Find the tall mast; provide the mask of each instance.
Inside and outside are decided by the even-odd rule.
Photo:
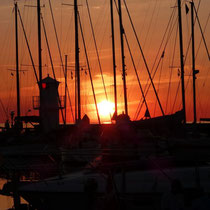
[[[19,78],[19,59],[18,44],[18,19],[17,21],[18,9],[17,2],[15,2],[15,29],[16,45],[16,80],[17,96],[17,116],[19,120],[20,114],[20,93]]]
[[[64,116],[65,120],[64,122],[65,126],[67,122],[67,70],[68,72],[67,67],[67,57],[69,56],[65,55],[65,118]]]
[[[185,97],[185,91],[184,74],[184,62],[183,57],[184,59],[183,50],[183,44],[182,27],[182,23],[181,6],[181,0],[177,0],[178,2],[178,14],[179,26],[179,30],[180,46],[180,56],[181,72],[181,79],[182,95],[182,102],[184,114],[184,123],[186,123],[186,114]]]
[[[193,101],[194,111],[193,109],[194,113],[194,122],[195,124],[197,120],[196,111],[196,90],[195,83],[196,79],[195,62],[195,48],[194,31],[194,2],[192,2],[194,1],[190,2],[191,6],[191,25],[192,41],[192,66],[193,82]]]
[[[40,99],[40,107],[39,111],[40,119],[40,126],[42,129],[42,114],[43,116],[42,109],[42,97],[43,99],[42,92],[42,58],[41,49],[42,51],[41,46],[41,13],[40,0],[37,0],[37,15],[38,21],[37,19],[38,25],[38,51],[39,67],[39,83]]]
[[[122,69],[123,75],[122,73],[123,78],[123,82],[124,94],[124,100],[125,110],[125,114],[128,115],[127,97],[126,82],[125,62],[124,47],[124,41],[123,37],[124,33],[124,30],[122,22],[122,17],[121,4],[121,0],[118,0],[119,14],[120,30],[121,47],[121,51],[122,63]]]
[[[78,9],[77,0],[74,0],[74,8],[75,24],[75,63],[76,79],[77,83],[76,84],[76,88],[77,94],[76,92],[77,99],[77,103],[76,103],[78,107],[77,106],[77,110],[75,114],[76,115],[75,117],[77,121],[80,121],[81,119],[81,106],[80,89],[80,77],[79,56],[79,49],[78,32]]]
[[[117,90],[116,75],[116,66],[115,51],[115,44],[114,29],[114,23],[113,8],[113,0],[110,0],[110,7],[111,21],[111,25],[112,41],[112,50],[113,62],[113,66],[114,82],[114,93],[115,109],[115,113],[117,116]]]
[[[19,61],[18,44],[18,21],[17,17],[18,13],[18,8],[16,0],[14,4],[15,6],[15,29],[16,47],[16,76],[17,94],[17,112],[18,122],[18,126],[19,128],[20,106],[20,95],[19,78]],[[13,185],[13,195],[14,205],[15,209],[20,210],[20,196],[18,195],[17,188],[18,190],[19,177],[17,173],[13,173],[12,183]]]

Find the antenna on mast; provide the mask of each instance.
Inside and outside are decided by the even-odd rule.
[[[180,46],[180,55],[181,71],[181,79],[182,95],[182,102],[184,114],[184,123],[186,123],[186,113],[185,96],[185,91],[184,74],[184,62],[183,57],[184,59],[183,50],[183,42],[182,27],[182,23],[181,6],[181,0],[177,0],[178,2],[178,13],[179,29]]]
[[[124,38],[123,40],[124,30],[122,20],[121,2],[121,0],[118,0],[118,6],[119,14],[120,30],[121,47],[121,51],[122,63],[122,71],[123,81],[124,97],[125,113],[127,115],[128,115],[128,111],[127,98],[127,94],[126,79],[126,75],[125,62],[124,45]]]
[[[114,82],[114,93],[115,109],[115,113],[114,113],[117,117],[117,89],[116,74],[116,66],[115,51],[115,44],[114,29],[114,23],[113,8],[113,0],[110,0],[110,6],[111,22],[111,30],[112,36],[111,34],[112,38],[112,50],[113,62],[113,66]]]
[[[194,110],[193,108],[194,114],[194,119],[193,123],[196,123],[197,122],[196,107],[196,83],[195,85],[196,81],[196,73],[197,73],[199,72],[195,70],[195,44],[194,27],[194,2],[192,2],[194,1],[190,2],[191,6],[191,25],[192,41],[192,67],[193,83],[193,104]]]
[[[39,67],[39,84],[40,100],[39,112],[40,120],[40,127],[42,130],[42,121],[43,113],[42,108],[43,110],[42,103],[43,98],[42,89],[42,55],[41,50],[42,52],[41,43],[41,11],[40,0],[37,0],[37,15],[38,31],[38,51]]]
[[[16,80],[17,96],[17,113],[18,121],[19,123],[20,113],[20,92],[19,77],[19,58],[18,43],[18,18],[17,20],[18,10],[17,1],[14,1],[15,9],[15,29],[16,45]]]
[[[75,67],[76,75],[75,73],[76,78],[75,89],[75,117],[76,121],[80,121],[81,119],[81,104],[80,87],[80,72],[79,55],[79,48],[78,31],[78,9],[77,0],[74,0],[74,7],[75,25]],[[76,110],[76,106],[77,104],[77,108]]]

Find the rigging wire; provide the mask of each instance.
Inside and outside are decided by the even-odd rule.
[[[21,12],[21,15],[24,22],[24,27],[26,31],[27,35],[27,39],[30,40],[30,48],[33,49],[35,45],[36,41],[37,40],[33,38],[35,28],[30,26],[34,26],[36,23],[36,13],[33,13],[34,7],[30,7],[31,4],[27,5],[25,5],[26,3],[26,1],[23,7],[23,12]],[[26,95],[31,95],[31,89],[28,89],[22,88],[23,89],[20,91],[24,91],[22,95],[23,95],[22,100],[21,100],[24,105],[24,107],[28,107],[32,106],[32,101],[30,97],[23,97]],[[23,86],[32,86],[33,83],[36,83],[36,78],[35,80],[34,76],[28,76],[32,74],[28,74],[27,72],[31,72],[31,68],[30,70],[26,72],[26,75],[23,71],[23,74],[19,74],[22,76],[25,75],[25,76],[24,80],[20,81],[23,83]],[[22,66],[27,66],[23,64],[26,63],[30,62],[30,59],[28,62],[28,54],[27,50],[22,50],[21,53],[22,58],[20,62],[21,67]],[[22,47],[25,42],[25,37],[23,36],[21,36],[22,40]],[[37,90],[33,85],[33,90],[37,91]],[[33,65],[26,65],[31,67]],[[30,8],[31,9],[26,9],[26,8]],[[25,99],[25,103],[24,101],[23,99]]]
[[[153,9],[151,17],[149,22],[147,31],[144,42],[143,47],[143,49],[146,44],[147,40],[149,36],[148,36],[151,29],[153,19],[154,19],[155,12],[157,8],[157,0],[156,0],[154,4],[155,4],[154,8]]]
[[[8,91],[9,93],[7,105],[6,108],[7,106],[7,113],[9,108],[9,106],[10,108],[13,103],[14,105],[13,101],[15,97],[13,96],[13,92],[15,84],[14,85],[14,81],[12,78],[12,83],[10,87],[10,90]],[[13,106],[12,109],[14,108]]]
[[[171,87],[172,74],[172,70],[174,63],[175,56],[176,46],[178,35],[178,24],[177,27],[175,37],[173,52],[172,56],[172,60],[171,64],[172,68],[171,67],[170,71],[171,69],[170,74],[168,88],[167,96],[166,101],[165,112],[167,112],[167,110],[169,98]]]
[[[203,33],[205,34],[206,30],[210,17],[210,12],[209,15],[206,21],[206,23],[204,27]],[[198,49],[195,57],[197,58],[198,54],[198,52],[200,49],[202,41],[202,37],[198,45]]]
[[[143,31],[145,31],[145,27],[147,24],[146,25],[146,20],[147,18],[152,4],[146,4],[148,5],[146,9],[145,7],[145,14],[143,22],[143,26],[142,24],[141,29]],[[146,39],[146,38],[145,37],[145,39]],[[144,43],[145,43],[145,42],[144,41]],[[143,47],[144,47],[144,46],[143,45]]]
[[[175,96],[172,108],[172,113],[174,109],[176,104],[179,91],[179,90],[181,83],[181,79],[179,84],[178,82],[178,84]],[[188,54],[191,41],[191,39],[190,39],[187,47],[186,54],[184,58],[184,64],[185,66],[187,56]],[[189,77],[187,82],[188,84],[189,81]],[[200,7],[200,4],[201,0],[200,0],[199,5]],[[182,103],[181,101],[180,105],[181,107],[181,103]],[[179,72],[179,69],[178,70]]]
[[[158,84],[157,93],[159,93],[160,89],[160,82],[162,74],[163,66],[163,61],[165,60],[161,59],[161,64],[160,71]],[[157,104],[157,101],[155,101],[154,115],[153,113],[154,117],[155,116]]]
[[[26,11],[25,6],[22,13],[23,20],[25,20],[24,24],[26,29],[28,24],[29,26],[28,21],[29,23],[29,17],[28,19],[29,15],[29,11],[28,13],[27,10]],[[20,63],[23,63],[24,58],[27,51],[23,50],[22,53]],[[20,44],[20,46],[24,44],[22,43],[25,42],[25,41],[23,36],[19,37],[22,38]],[[28,33],[28,36],[30,40],[30,33]]]
[[[191,35],[189,40],[187,48],[185,57],[184,62],[185,65],[188,55],[190,46],[192,37],[192,35]],[[197,10],[199,10],[200,6],[201,0],[200,0],[198,6]],[[194,24],[196,23],[196,19],[195,17]],[[187,82],[188,83],[189,82],[189,78]]]
[[[175,13],[175,7],[174,5],[173,10],[170,17],[167,25],[162,39],[160,45],[155,59],[152,67],[152,73],[155,67],[155,65],[158,59],[160,52],[161,54],[161,49],[164,42],[165,38],[167,34],[168,29],[169,31],[171,30],[172,32],[171,28],[168,27],[171,27],[171,23],[174,21]]]
[[[20,62],[19,60],[20,66],[24,63],[24,60],[26,56],[27,52],[27,50],[22,50],[22,51],[18,53],[20,54],[19,58]],[[22,107],[23,107],[22,105],[23,103],[25,107],[29,107],[30,106],[29,103],[29,97],[21,97],[21,102],[20,100],[21,106]],[[22,80],[22,75],[26,73],[23,72],[23,74],[19,74],[20,78],[19,83],[20,81],[20,87],[21,89],[21,84],[24,84],[22,85],[24,88],[25,83],[27,86],[28,80],[28,74],[26,75],[27,79]],[[22,14],[24,20],[25,15],[26,17],[25,26],[27,26],[27,21],[28,23],[29,17],[28,19],[29,14],[28,10],[25,9],[25,6]],[[25,42],[24,38],[23,36],[19,36],[19,49],[22,49]],[[21,90],[22,94],[21,94],[22,96],[26,95],[26,92],[28,90],[24,90],[23,88]],[[29,83],[29,84],[33,84],[31,83],[33,82]],[[33,78],[32,76],[32,78],[31,81]],[[24,92],[22,91],[26,91]]]
[[[157,2],[156,0],[154,8],[152,12],[152,17],[149,24],[150,26],[150,28],[153,20],[153,19],[155,20],[154,23],[153,29],[151,34],[155,34],[155,27],[157,23],[158,19],[159,12],[160,6],[162,2],[159,3],[157,8]],[[145,41],[143,45],[143,49],[144,47],[145,44],[146,46],[147,37],[149,37],[149,33],[150,29],[149,29],[146,35]],[[152,39],[151,37],[149,42],[148,49],[149,51],[152,45]],[[149,81],[149,77],[145,86],[145,90],[147,86],[148,86],[149,82]],[[155,12],[157,13],[156,16],[155,18]],[[152,68],[151,75],[153,70]],[[156,11],[157,9],[157,12]],[[140,64],[140,61],[139,62]],[[154,77],[153,78],[154,80]]]
[[[7,52],[11,54],[10,50],[12,49],[12,42],[13,40],[7,35],[9,34],[13,34],[13,28],[15,28],[10,26],[12,25],[7,24],[6,31],[6,36],[2,39],[1,52],[4,52],[0,58],[1,60],[0,62],[2,66],[1,69],[6,68],[11,58],[11,56],[7,56]],[[2,74],[7,76],[5,77],[7,78],[1,76],[1,85],[5,85],[5,89],[7,92],[7,96],[4,101],[4,106],[8,117],[8,107],[10,107],[12,103],[10,103],[12,96],[11,96],[13,88],[13,78],[11,83],[11,77],[10,79],[11,74],[6,69],[5,74],[2,70]],[[10,16],[9,20],[10,19],[12,19],[13,15],[11,11]],[[1,92],[2,95],[4,92],[2,87]],[[14,21],[13,24],[12,26],[14,26]],[[2,34],[2,31],[1,32]],[[9,84],[11,85],[8,85]],[[3,101],[2,102],[3,104]]]
[[[146,23],[146,19],[148,18],[148,15],[150,11],[151,7],[152,4],[146,4],[145,3],[144,13],[145,13],[142,26],[138,26],[140,27],[142,32],[147,31],[146,30],[146,27],[144,26],[150,25]],[[143,36],[144,35],[145,37],[141,39],[145,40],[143,42],[143,49],[144,47],[145,46],[148,34],[148,29],[146,34],[145,32],[145,35],[142,33],[142,38]],[[140,59],[137,64],[137,68],[139,68],[140,63]],[[138,47],[138,46],[136,44],[135,49],[134,51],[138,51],[136,50]],[[145,6],[147,5],[147,7]]]
[[[72,11],[71,14],[68,25],[66,33],[66,36],[64,40],[64,43],[68,43],[72,43],[73,37],[70,33],[73,27],[73,25],[72,27],[74,13]],[[69,72],[70,70],[70,78],[71,78],[69,83],[69,87],[71,90],[71,88],[70,84],[74,85],[74,80],[75,76],[73,72],[72,66],[68,69],[68,65],[67,68],[67,73],[69,69]],[[64,54],[69,54],[66,52],[70,52],[70,59],[71,61],[71,57],[72,45],[71,44],[69,45],[70,44],[65,44],[63,50],[63,51],[67,53]],[[70,103],[71,113],[73,113],[72,105]],[[72,63],[70,62],[72,61],[68,62],[68,63]],[[67,105],[65,106],[69,107]],[[68,73],[66,74],[68,75]],[[65,103],[67,104],[67,102]]]
[[[187,15],[185,16],[186,20],[187,30],[187,34],[190,35],[190,31],[189,22],[187,16]],[[188,12],[190,11],[187,11],[188,6],[187,5],[185,2],[185,10],[188,15]]]
[[[71,29],[71,24],[73,21],[73,12],[72,12],[69,23],[68,30],[66,34],[67,34],[66,37],[65,41],[64,42],[64,43],[68,43],[67,42],[69,39],[69,35],[68,37],[69,32]],[[68,53],[68,48],[66,49],[67,51]]]
[[[204,36],[202,28],[200,22],[197,11],[194,5],[194,9],[196,16],[196,18],[198,22],[200,30],[203,40],[207,54],[207,55],[210,61],[210,54],[209,53],[207,44]]]
[[[175,9],[173,9],[173,10],[168,23],[164,34],[159,48],[158,51],[157,55],[155,59],[154,64],[153,64],[151,73],[153,73],[152,77],[153,79],[159,67],[161,60],[164,56],[165,50],[169,41],[171,35],[175,25],[171,24],[172,23],[173,23],[175,15]],[[166,42],[164,46],[164,50],[162,52],[162,54],[161,54],[157,64],[156,69],[155,66],[155,65],[159,56],[160,51],[164,42],[166,35],[169,37],[166,38]],[[137,112],[136,119],[137,119],[140,113],[142,106],[142,102],[140,101],[138,106],[137,109],[136,114]],[[145,88],[145,92],[146,92],[145,94],[146,96],[149,90],[150,85],[151,87],[151,83],[148,85],[149,78],[147,81],[147,84]],[[155,68],[155,70],[153,69]],[[176,20],[177,22],[177,19]],[[168,35],[167,34],[168,32]]]
[[[49,56],[52,70],[54,79],[56,80],[56,77],[53,63],[52,56],[50,51],[49,42],[48,42],[46,30],[44,20],[42,15],[41,14],[41,18],[43,26],[43,27],[45,38],[45,39],[47,46]],[[64,119],[64,114],[62,109],[61,108],[61,112],[63,123],[66,123],[66,119]],[[59,101],[60,108],[61,106],[61,101],[59,96],[59,92],[57,91],[58,103]]]
[[[85,54],[88,68],[90,78],[92,90],[93,91],[93,95],[96,108],[97,115],[99,124],[101,124],[100,119],[98,108],[96,97],[93,83],[92,76],[90,68],[90,67],[87,51],[85,41],[83,34],[82,26],[80,18],[80,14],[78,12],[78,16],[80,28],[83,42]]]
[[[124,1],[124,2],[129,18],[131,25],[133,29],[134,33],[135,36],[139,47],[144,61],[144,63],[146,67],[147,71],[149,75],[150,81],[151,79],[151,83],[153,86],[153,90],[154,88],[155,93],[157,93],[155,89],[154,83],[153,83],[151,75],[147,64],[146,59],[144,55],[143,51],[138,38],[134,25],[130,15],[130,12],[129,11],[126,3],[125,0]],[[159,98],[157,94],[155,94],[159,104],[162,114],[164,114],[164,112],[160,103]],[[117,4],[116,5],[116,0],[114,0],[117,11],[118,11]]]
[[[178,95],[181,82],[181,80],[178,84],[177,90],[175,96],[174,102],[172,108],[172,113],[173,113],[177,99]],[[181,106],[181,105],[180,104],[180,106]]]
[[[101,63],[99,54],[97,45],[96,40],[95,34],[94,32],[93,25],[92,21],[89,7],[88,0],[86,0],[86,2],[88,13],[90,23],[91,27],[91,29],[93,37],[95,48],[97,56],[99,67],[101,75],[101,77],[103,85],[106,98],[107,102],[108,101],[108,97],[105,84],[103,73]],[[111,118],[111,113],[110,115],[110,120]]]
[[[133,29],[134,34],[135,36],[140,50],[144,63],[149,76],[150,81],[156,96],[160,109],[163,116],[165,115],[158,95],[154,84],[153,81],[153,79],[150,72],[145,56],[141,45],[137,35],[136,30],[133,23],[131,16],[129,11],[125,0],[123,0],[124,2],[125,7],[130,21],[131,25]]]
[[[163,51],[161,57],[160,57],[156,68],[154,73],[153,77],[154,79],[154,76],[156,73],[161,63],[161,61],[164,57],[165,51]],[[140,113],[143,106],[143,102],[140,102],[139,105],[139,110],[137,110],[137,114],[135,119],[137,119],[138,118]],[[145,96],[147,96],[147,94],[148,94],[151,83],[146,87],[145,86],[146,91],[145,89]]]
[[[210,13],[209,13],[206,23],[204,27],[204,29],[203,33],[205,34],[206,30],[210,17]],[[196,55],[196,58],[198,56],[198,52],[201,46],[202,41],[202,37],[199,43],[198,48]]]
[[[2,101],[0,97],[0,103],[2,107],[3,111],[4,112],[7,119],[8,119],[8,114]]]
[[[157,0],[156,0],[154,4],[155,4],[153,8],[152,9],[152,14],[148,24],[145,25],[149,25],[147,31],[147,32],[144,39],[143,44],[142,50],[143,49],[145,48],[143,47],[147,45],[145,44],[149,41],[147,41],[149,36],[149,32],[151,31],[152,22],[154,21],[154,26],[155,26],[157,22],[159,13],[159,11],[161,3],[160,4],[159,3],[157,8],[157,4]],[[149,44],[148,50],[149,50],[152,44],[152,39],[151,41],[150,39]],[[140,63],[140,59],[137,65],[137,69]],[[145,21],[147,16],[149,15],[146,15],[144,20]],[[138,45],[136,45],[136,48],[138,48]],[[153,30],[154,31],[155,27],[154,28],[153,26]],[[155,13],[156,13],[158,14],[155,15]],[[144,31],[144,29],[141,30]],[[153,34],[155,32],[153,32],[152,33]],[[145,101],[141,102],[144,103],[144,102]],[[156,17],[154,16],[158,16]],[[155,18],[155,22],[154,20]],[[148,11],[147,12],[148,14]],[[136,52],[136,49],[135,50]],[[149,79],[148,80],[149,82]]]
[[[109,27],[108,26],[106,19],[107,18],[108,20],[109,16],[107,15],[106,14],[106,10],[108,9],[108,8],[105,3],[106,1],[106,0],[102,3],[100,4],[103,5],[103,11],[105,11],[103,14],[101,13],[100,12],[96,19],[95,25],[92,27],[95,28],[95,31],[94,31],[97,37],[97,34],[100,34],[102,30],[104,30],[105,27]],[[88,45],[92,45],[92,37],[90,37],[90,39],[88,43],[90,44]],[[100,24],[100,18],[102,22]],[[98,27],[95,27],[96,26]]]
[[[29,44],[26,33],[22,19],[19,9],[18,8],[18,12],[20,20],[24,35],[27,46],[29,52],[30,58],[34,72],[36,78],[37,84],[39,80],[38,79],[38,78],[35,66],[32,55]]]
[[[127,37],[126,33],[125,34],[124,32],[125,38],[129,52],[132,62],[135,72],[137,78],[141,93],[142,93],[142,96],[146,107],[147,111],[149,111],[148,104],[147,104],[143,89],[141,84],[139,76],[137,70],[134,60],[131,50]]]
[[[161,60],[164,55],[165,50],[167,45],[172,31],[173,31],[173,27],[170,26],[170,22],[173,22],[174,17],[175,13],[175,10],[173,10],[173,11],[170,18],[167,26],[162,40],[156,57],[153,65],[152,70],[153,75],[152,78],[154,78],[159,67]],[[162,52],[162,56],[161,54],[159,61],[158,59],[157,67],[155,68],[155,72],[154,70],[155,64],[157,61],[158,56],[160,52],[162,46],[166,35],[168,30],[169,30],[168,34],[169,34],[164,47],[164,51]],[[137,108],[136,115],[136,119],[137,119],[139,115],[143,105],[144,104],[140,101],[138,106]],[[145,87],[146,94],[145,94],[146,96],[149,90],[149,88],[151,85],[150,83],[148,88],[148,86],[149,78],[147,81],[147,85]],[[170,27],[169,29],[169,25]],[[154,71],[154,74],[153,72]]]
[[[62,57],[61,52],[60,46],[58,38],[58,34],[57,33],[55,21],[52,8],[51,1],[52,0],[49,0],[49,3],[51,15],[53,23],[54,30],[56,38],[57,45],[59,52],[61,64],[63,70],[63,74],[65,75],[65,71]],[[73,110],[70,96],[70,92],[68,88],[68,86],[65,88],[67,88],[67,92],[70,106],[72,117],[73,121],[75,121],[74,118]]]
[[[184,59],[184,63],[185,65],[188,56],[190,45],[192,37],[193,36],[191,36],[189,41],[187,47]],[[178,84],[178,85],[174,101],[172,110],[174,110],[175,104],[177,100],[179,89],[180,88],[180,84]],[[199,2],[197,8],[197,12],[198,12],[200,8],[201,0],[199,0]],[[190,79],[190,76],[187,81],[186,88],[188,87]],[[198,18],[195,18],[194,23],[195,24],[197,19]]]
[[[201,39],[198,46],[198,50],[197,50],[195,58],[199,57],[198,56],[198,52],[200,49],[202,41],[202,37]],[[208,76],[210,68],[207,72],[206,76],[202,85],[202,87],[204,87],[206,83]],[[209,15],[206,22],[203,33],[205,34],[208,23],[209,22],[210,14]],[[208,101],[207,99],[206,106],[208,105]],[[198,97],[201,96],[201,95],[202,94],[198,94]],[[199,93],[201,92],[201,88],[199,91]],[[202,108],[201,104],[200,107]],[[197,101],[200,102],[200,100]],[[207,113],[207,110],[206,111]],[[201,112],[202,114],[202,111]]]

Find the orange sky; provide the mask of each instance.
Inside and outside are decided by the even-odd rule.
[[[139,39],[143,47],[150,71],[151,70],[170,16],[173,10],[176,0],[126,0],[136,28]],[[1,71],[0,84],[1,91],[0,98],[5,108],[7,113],[16,109],[15,105],[16,101],[15,94],[15,78],[8,69],[15,69],[14,14],[12,1],[0,2],[0,43],[1,47],[0,62]],[[161,102],[166,114],[173,113],[181,108],[181,97],[179,88],[176,102],[174,102],[178,84],[180,77],[178,76],[179,60],[179,56],[178,39],[177,39],[174,56],[173,69],[169,68],[172,64],[174,46],[176,35],[176,26],[175,26],[165,51],[165,56],[159,67],[154,80]],[[109,0],[89,0],[89,3],[98,46],[102,68],[109,100],[113,102],[113,82],[111,48],[110,16],[109,15]],[[52,0],[53,9],[63,58],[66,53],[68,56],[69,65],[74,65],[74,26],[73,11],[72,7],[66,6],[62,6],[61,3],[72,3],[72,0]],[[198,50],[198,55],[196,59],[196,69],[200,70],[197,80],[197,100],[198,118],[203,117],[210,117],[209,109],[210,111],[209,79],[210,66],[203,43],[199,46],[201,38],[200,31],[196,23],[196,53]],[[32,109],[32,96],[38,95],[38,90],[32,68],[24,65],[31,65],[30,60],[21,28],[19,29],[20,63],[20,68],[27,71],[21,74],[21,111],[23,115],[26,114],[28,109]],[[87,12],[86,4],[84,0],[79,0],[80,5],[79,10],[81,16],[94,84],[97,101],[98,103],[104,100],[105,96],[95,50],[88,17]],[[25,7],[24,4],[31,5],[36,5],[36,0],[18,1],[35,62],[37,66],[37,42],[36,9],[33,7]],[[125,43],[125,57],[127,73],[127,78],[128,108],[131,119],[135,119],[135,115],[139,102],[142,98],[138,84],[127,48]],[[55,33],[52,29],[52,22],[49,9],[48,0],[40,1],[46,6],[41,10],[44,18],[57,78],[61,82],[59,90],[61,95],[64,95],[64,80],[55,37]],[[132,51],[143,88],[146,86],[148,78],[145,67],[132,31],[124,6],[122,9],[124,26]],[[82,115],[86,113],[90,116],[92,123],[97,121],[92,93],[88,73],[87,75],[84,69],[81,73]],[[118,101],[118,107],[120,112],[124,111],[121,69],[121,61],[120,54],[118,17],[115,9],[115,28],[117,67]],[[191,46],[186,61],[185,72],[187,116],[188,121],[192,120],[192,81],[190,76],[191,72]],[[153,90],[150,88],[147,96],[147,100],[152,117],[161,115]],[[186,15],[183,10],[184,51],[185,57],[190,35],[190,14]],[[204,29],[209,13],[210,4],[209,0],[202,0],[199,10],[200,23]],[[47,76],[48,72],[52,76],[49,57],[47,53],[46,43],[43,36],[42,46],[43,70],[43,77]],[[71,66],[69,72],[68,83],[70,91],[72,104],[74,110],[74,79],[71,79],[71,70],[74,76],[74,72]],[[80,52],[81,64],[87,69],[82,43],[80,41]],[[210,28],[208,23],[205,33],[207,45],[210,46]],[[6,117],[0,105],[0,120],[5,121]],[[144,105],[138,119],[144,116],[145,109]],[[72,122],[72,118],[68,107],[68,122]],[[169,83],[169,79],[172,72],[169,95],[168,96]],[[195,0],[196,8],[199,1]],[[108,121],[104,117],[101,121]],[[36,114],[36,111],[29,114]]]

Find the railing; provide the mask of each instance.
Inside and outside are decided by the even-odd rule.
[[[40,107],[40,97],[38,96],[34,96],[32,97],[33,103],[33,109],[38,110]],[[65,107],[65,96],[60,96],[59,99],[59,109],[64,109]]]
[[[65,96],[60,96],[59,99],[60,100],[59,103],[59,109],[64,109],[65,107]]]
[[[33,109],[38,110],[40,107],[40,97],[38,96],[34,96],[32,97],[33,103]]]

